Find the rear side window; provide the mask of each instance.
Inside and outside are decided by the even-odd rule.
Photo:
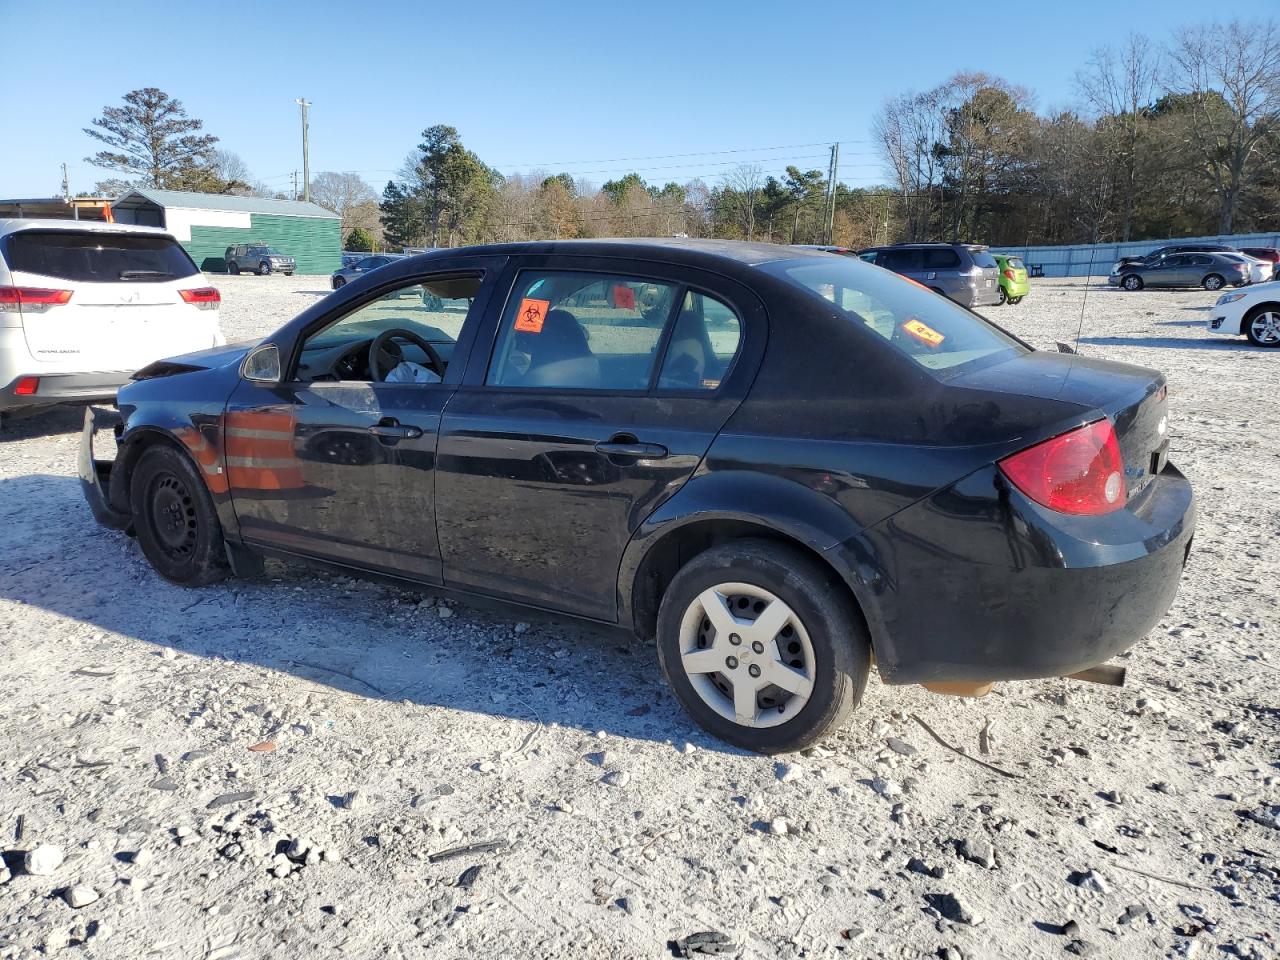
[[[876,261],[877,265],[896,272],[906,272],[917,271],[921,269],[921,249],[895,249],[880,251]]]
[[[91,231],[78,232],[66,230],[46,231],[30,230],[10,234],[5,243],[5,256],[11,270],[78,282],[161,282],[197,275],[199,271],[185,250],[173,238],[150,235]]]
[[[828,311],[833,303],[852,322],[864,325],[894,348],[931,372],[951,371],[977,361],[995,362],[1029,352],[1027,347],[973,313],[911,281],[896,277],[844,258],[833,258],[829,261],[795,260],[772,262],[760,268],[820,298]]]
[[[690,290],[685,296],[668,345],[658,383],[660,390],[713,390],[719,387],[739,349],[742,336],[741,322],[733,310],[716,299]]]
[[[491,385],[551,389],[581,389],[641,391],[648,390],[662,336],[675,307],[679,289],[677,285],[624,276],[588,273],[530,271],[520,275],[507,307],[486,382]]]
[[[923,268],[927,270],[957,269],[960,265],[960,258],[954,250],[948,249],[925,249],[923,253]]]

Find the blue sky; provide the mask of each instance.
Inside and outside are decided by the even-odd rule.
[[[566,170],[599,183],[634,169],[652,183],[700,177],[713,184],[737,162],[752,161],[775,173],[788,164],[825,169],[828,143],[841,140],[841,181],[859,186],[884,181],[871,132],[871,118],[887,96],[936,84],[958,70],[984,70],[1031,89],[1041,110],[1074,102],[1073,76],[1095,47],[1122,39],[1118,15],[1162,42],[1175,27],[1211,18],[1204,3],[1164,0],[1158,3],[1074,2],[1070,3],[844,2],[523,3],[331,2],[190,3],[185,0],[0,0],[0,36],[5,36],[5,84],[0,90],[0,198],[53,195],[60,191],[60,162],[68,162],[73,192],[110,175],[83,162],[97,147],[80,129],[132,88],[157,85],[175,97],[270,187],[288,189],[301,157],[297,96],[311,100],[311,171],[358,171],[380,191],[429,124],[451,123],[481,159],[504,172]],[[243,19],[230,19],[224,9],[244,11]]]

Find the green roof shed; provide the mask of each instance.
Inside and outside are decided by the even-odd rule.
[[[112,204],[112,213],[117,222],[163,227],[177,238],[204,272],[225,272],[224,254],[228,246],[239,243],[264,243],[294,257],[298,274],[328,274],[341,267],[341,222],[338,214],[309,202],[145,188],[134,188]]]

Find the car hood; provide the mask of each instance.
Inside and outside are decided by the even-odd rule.
[[[148,365],[134,374],[132,379],[136,381],[160,378],[200,370],[205,370],[238,365],[244,358],[261,340],[237,342],[209,348],[160,360]]]

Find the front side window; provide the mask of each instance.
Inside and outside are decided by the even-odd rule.
[[[196,275],[199,271],[190,257],[177,241],[167,236],[105,231],[29,230],[12,233],[5,242],[5,255],[11,270],[77,282],[164,282]]]
[[[595,273],[530,271],[519,275],[503,316],[486,383],[497,386],[630,391],[648,390],[664,331],[671,318],[679,291],[679,285],[626,276]]]
[[[302,346],[295,379],[301,381],[343,381],[409,383],[440,383],[483,279],[477,275],[422,279],[407,283],[359,307],[307,337]]]
[[[993,362],[1029,352],[1029,348],[967,310],[913,282],[841,257],[820,260],[787,260],[765,264],[761,269],[790,283],[822,301],[828,311],[833,303],[853,322],[864,325],[896,349],[929,371],[942,372],[984,359]]]

